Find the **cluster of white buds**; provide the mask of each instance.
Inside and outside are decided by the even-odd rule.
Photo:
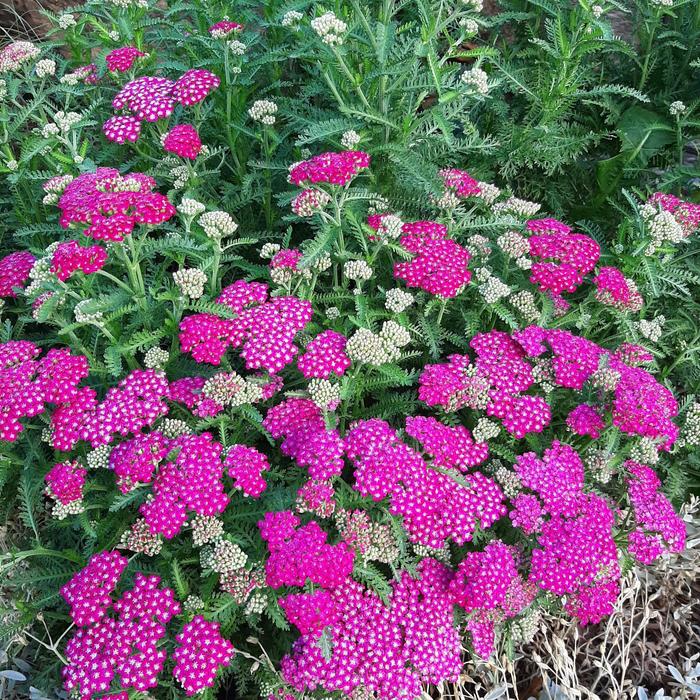
[[[488,418],[482,417],[478,421],[472,432],[474,440],[479,443],[481,442],[485,442],[496,437],[500,434],[500,426],[495,422]]]
[[[383,214],[381,218],[377,231],[373,236],[378,238],[384,242],[397,239],[402,235],[404,222],[398,215],[392,214]]]
[[[493,209],[494,213],[498,213],[513,214],[517,216],[529,218],[535,215],[541,209],[541,204],[511,196],[505,201],[494,204]]]
[[[634,461],[648,465],[654,465],[658,463],[659,459],[659,446],[650,437],[643,437],[630,449],[630,458]]]
[[[123,533],[119,544],[119,548],[143,554],[150,557],[158,555],[162,548],[163,542],[161,536],[152,532],[147,522],[144,518],[140,518],[134,522],[129,530]]]
[[[272,243],[264,243],[260,250],[260,257],[264,259],[272,259],[275,255],[282,247],[278,244]]]
[[[329,194],[322,190],[308,188],[304,190],[293,199],[291,206],[293,212],[298,216],[307,218],[313,216],[314,213],[321,210],[329,203],[331,198]]]
[[[511,291],[510,287],[494,275],[490,275],[488,279],[483,284],[479,285],[478,290],[484,299],[486,303],[491,304],[498,302],[501,299],[510,295]]]
[[[687,107],[685,103],[681,101],[673,101],[669,107],[669,111],[672,116],[677,116],[684,113],[686,111]]]
[[[522,489],[522,484],[517,474],[513,471],[504,466],[499,466],[494,473],[494,477],[503,490],[504,494],[511,499],[518,495]]]
[[[83,66],[70,73],[66,73],[60,78],[59,83],[74,86],[84,81],[88,78],[93,75],[93,69],[89,66]]]
[[[185,435],[192,434],[193,430],[184,420],[168,418],[164,418],[159,428],[160,432],[168,439],[175,439],[178,437]]]
[[[256,402],[262,399],[262,388],[257,384],[244,378],[235,372],[221,372],[208,379],[202,389],[202,394],[221,406],[230,406],[234,407]]]
[[[311,27],[321,39],[325,43],[331,45],[341,45],[343,42],[343,35],[347,30],[347,24],[338,18],[334,13],[329,11],[319,17],[315,18],[311,21]]]
[[[43,256],[35,261],[29,273],[30,284],[25,288],[24,293],[27,297],[32,297],[38,293],[43,287],[45,283],[55,281],[55,276],[51,271],[53,255],[60,244],[60,241],[55,241],[46,248]]]
[[[360,135],[354,130],[349,130],[344,132],[341,139],[341,144],[344,149],[350,150],[355,148],[359,143],[361,139]]]
[[[22,40],[14,42],[9,45],[10,51],[4,51],[0,56],[0,73],[15,71],[21,68],[23,64],[30,62],[39,56],[41,51],[36,45],[31,42]]]
[[[600,18],[604,12],[604,10],[602,6],[596,4],[591,7],[591,11],[593,15],[596,19]]]
[[[650,0],[651,4],[652,4],[663,7],[672,7],[674,3],[674,0]]]
[[[189,179],[190,172],[187,166],[183,165],[176,165],[169,169],[169,174],[173,181],[173,185],[174,189],[179,190],[185,188]]]
[[[56,136],[60,134],[60,129],[56,123],[50,122],[41,127],[40,132],[43,138],[48,139],[52,137]]]
[[[608,483],[613,475],[613,465],[611,453],[605,449],[592,446],[583,454],[583,459],[587,469],[593,476],[595,480],[602,484]]]
[[[458,195],[451,189],[447,189],[438,197],[432,195],[430,197],[433,204],[440,209],[451,210],[456,208],[460,205],[461,201]]]
[[[162,370],[169,359],[169,352],[157,346],[155,346],[147,350],[144,357],[144,365],[148,368]]]
[[[542,625],[542,612],[541,608],[535,608],[531,606],[525,613],[517,618],[511,628],[511,639],[518,645],[529,644],[536,636]]]
[[[689,233],[676,219],[671,212],[664,210],[660,210],[652,203],[647,203],[641,209],[642,216],[646,223],[648,231],[651,236],[652,240],[645,251],[645,255],[649,256],[654,254],[658,248],[666,242],[673,244],[679,243],[686,239]]]
[[[445,564],[449,563],[451,555],[449,545],[446,541],[440,548],[436,548],[415,543],[412,544],[412,549],[416,556],[422,559],[425,558],[432,558]],[[361,700],[371,700],[371,698],[365,699]]]
[[[499,248],[507,255],[514,258],[518,258],[526,255],[529,251],[529,243],[526,237],[515,231],[508,231],[498,236],[496,243]]]
[[[12,172],[17,171],[19,167],[19,162],[15,159],[9,159],[5,164],[6,168]]]
[[[381,333],[376,335],[367,329],[359,329],[349,340],[347,346],[348,357],[356,361],[377,366],[398,360],[400,356],[400,349],[410,341],[410,333],[393,321],[384,322]]]
[[[90,299],[86,299],[77,303],[74,308],[73,311],[76,322],[83,324],[101,325],[103,321],[104,315],[101,311],[97,310],[91,311],[90,306],[94,301]]]
[[[459,20],[459,24],[467,35],[473,35],[477,34],[479,30],[479,26],[476,20],[472,18],[463,18]]]
[[[56,62],[51,59],[42,59],[37,62],[35,66],[35,72],[38,78],[43,78],[55,75],[56,69]]]
[[[311,399],[316,406],[322,410],[327,411],[333,411],[339,405],[341,398],[340,386],[328,380],[324,379],[314,378],[308,383],[308,392]]]
[[[58,520],[64,520],[66,517],[80,514],[84,512],[84,504],[82,499],[72,501],[66,504],[61,503],[60,501],[56,501],[53,506],[51,512],[52,516]]]
[[[0,103],[4,100],[7,95],[7,84],[5,80],[4,79],[0,79]]]
[[[663,315],[658,315],[651,321],[643,319],[635,323],[634,325],[637,331],[645,338],[655,343],[661,339],[666,319]]]
[[[484,283],[491,277],[492,273],[488,268],[484,267],[479,267],[474,270],[475,279],[480,283]]]
[[[76,26],[77,23],[74,15],[70,13],[65,13],[60,15],[58,19],[58,25],[60,29],[65,30],[74,26]]]
[[[140,8],[148,8],[148,0],[109,0],[112,4],[119,8],[123,9],[127,9],[131,7]]]
[[[198,222],[202,227],[209,238],[216,239],[221,239],[227,236],[234,234],[238,228],[238,226],[229,214],[223,211],[213,211],[204,213],[199,217]]]
[[[264,592],[256,592],[251,595],[244,608],[244,614],[248,616],[262,614],[267,607],[268,599]]]
[[[695,401],[688,407],[685,421],[681,435],[683,444],[688,445],[700,445],[700,402]]]
[[[278,110],[277,104],[270,100],[265,99],[261,100],[256,100],[248,110],[249,116],[254,120],[268,126],[274,125],[276,121],[276,114]]]
[[[365,260],[349,260],[344,265],[343,270],[344,276],[356,282],[362,282],[372,278],[373,270]]]
[[[533,364],[532,371],[532,375],[534,380],[547,395],[553,392],[556,386],[556,378],[553,364],[551,359],[541,358],[536,358]]]
[[[481,256],[488,257],[492,251],[491,242],[487,237],[480,234],[474,234],[469,237],[466,242],[466,247],[472,256]]]
[[[481,12],[483,9],[483,0],[463,0],[463,3],[467,9],[476,12]]]
[[[207,547],[200,552],[200,560],[203,567],[208,568],[218,573],[224,573],[241,569],[247,564],[248,557],[244,551],[236,544],[225,539],[218,539],[211,547]]]
[[[216,517],[196,514],[191,522],[193,541],[194,546],[199,547],[203,545],[214,541],[218,539],[222,536],[224,531],[223,522]]]
[[[536,322],[540,316],[540,312],[536,304],[536,300],[534,294],[527,290],[523,290],[510,295],[508,299],[509,303],[520,313],[527,322],[532,323]]]
[[[497,186],[491,183],[483,182],[479,181],[477,184],[480,189],[478,196],[480,198],[488,205],[492,205],[500,195],[501,191]]]
[[[197,268],[183,268],[173,273],[173,280],[183,296],[192,299],[198,299],[202,297],[204,293],[204,287],[207,281],[207,276],[203,271]]]
[[[87,453],[86,460],[87,468],[92,470],[101,469],[107,469],[109,466],[109,459],[112,449],[112,447],[108,445],[102,445]]]
[[[203,213],[206,209],[204,204],[193,198],[183,197],[179,204],[176,207],[178,212],[182,215],[188,217],[195,217]]]
[[[394,313],[401,313],[411,306],[414,302],[414,298],[412,294],[399,288],[394,288],[387,291],[385,295],[385,309]]]
[[[245,54],[247,48],[246,44],[237,39],[234,39],[227,42],[228,47],[232,54],[237,56],[241,56]]]
[[[299,23],[303,20],[304,15],[300,12],[293,10],[286,12],[281,21],[281,26],[298,28]]]
[[[601,367],[594,372],[590,377],[590,381],[593,387],[601,389],[609,392],[614,391],[618,384],[621,376],[619,372],[609,367]]]
[[[364,559],[368,561],[377,561],[381,563],[390,564],[398,559],[400,555],[398,544],[390,524],[372,523],[370,527],[370,543],[363,555]]]
[[[461,80],[464,84],[472,88],[479,94],[484,95],[488,94],[489,89],[488,82],[488,75],[482,68],[474,67],[462,73]]]
[[[368,205],[368,213],[371,215],[382,214],[386,212],[390,207],[390,203],[388,199],[379,194],[375,194],[370,198]]]
[[[84,118],[82,114],[72,111],[66,112],[61,110],[56,112],[53,118],[55,123],[62,132],[66,133]]]
[[[187,597],[183,603],[183,609],[188,612],[196,612],[204,608],[205,604],[202,598],[198,596],[192,594],[187,596]]]
[[[337,307],[333,306],[326,308],[326,315],[329,320],[334,320],[340,317],[340,311]]]
[[[321,273],[331,268],[332,264],[332,259],[329,253],[324,253],[313,262],[312,267],[315,271]]]

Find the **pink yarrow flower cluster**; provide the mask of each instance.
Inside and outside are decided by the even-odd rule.
[[[67,663],[63,670],[64,686],[68,692],[79,691],[80,697],[86,700],[104,696],[118,675],[120,688],[131,688],[143,692],[158,685],[158,679],[168,654],[158,643],[166,635],[166,624],[182,610],[171,589],[160,587],[160,577],[136,574],[133,587],[116,600],[112,601],[112,593],[127,564],[127,559],[116,552],[103,552],[92,557],[88,565],[74,577],[62,590],[62,596],[72,605],[72,617],[78,629],[66,646],[65,655]]]
[[[106,250],[99,245],[87,246],[81,246],[78,241],[73,240],[60,244],[56,249],[51,260],[51,270],[59,280],[64,281],[77,271],[81,271],[86,275],[95,273],[105,265],[108,256]]]
[[[461,199],[473,196],[477,196],[482,192],[478,182],[465,171],[453,168],[450,169],[444,169],[439,171],[440,176],[446,189],[452,191],[455,195]]]
[[[322,332],[309,342],[304,353],[297,361],[298,367],[306,379],[315,378],[327,379],[333,374],[342,377],[350,366],[351,362],[345,351],[347,340],[345,336],[332,330],[327,330]]]
[[[258,498],[266,488],[267,484],[262,476],[262,472],[270,470],[270,465],[267,457],[256,449],[242,444],[237,444],[230,447],[224,460],[228,475],[234,480],[234,486],[247,496]]]
[[[414,256],[409,262],[394,263],[394,277],[405,281],[408,286],[423,289],[429,293],[445,298],[452,298],[458,295],[471,279],[471,272],[467,269],[471,256],[467,249],[447,237],[447,229],[444,225],[431,221],[418,221],[411,223],[405,223],[402,228],[403,234],[399,242],[403,249]]]
[[[596,298],[602,303],[623,310],[638,311],[642,308],[644,301],[633,281],[625,277],[621,271],[614,267],[601,267],[594,279],[594,283],[596,287]]]
[[[248,369],[264,369],[273,375],[292,362],[299,350],[294,343],[295,336],[311,320],[312,308],[309,302],[292,296],[267,298],[267,285],[239,280],[223,290],[217,302],[226,306],[237,316],[232,319],[219,317],[212,314],[198,314],[187,317],[180,323],[180,341],[183,351],[191,353],[196,361],[218,365],[227,349],[240,347]]]
[[[131,234],[136,224],[157,225],[169,220],[177,211],[164,195],[153,191],[156,184],[154,179],[141,173],[134,173],[123,176],[114,168],[99,168],[93,173],[85,173],[72,180],[65,188],[58,203],[61,214],[59,221],[62,227],[67,228],[72,224],[87,225],[82,233],[95,239],[116,242]]]
[[[17,295],[16,290],[24,288],[25,284],[29,277],[29,273],[33,266],[35,261],[34,255],[27,251],[20,251],[9,254],[0,260],[0,298],[15,298]]]
[[[360,151],[343,151],[339,152],[326,152],[310,159],[294,165],[290,168],[289,178],[290,182],[298,186],[313,184],[324,183],[332,185],[343,186],[349,183],[360,171],[369,167],[371,158],[367,153]]]
[[[20,419],[39,415],[47,409],[47,404],[60,404],[74,398],[79,393],[78,385],[89,374],[88,360],[83,356],[73,356],[67,348],[49,350],[43,358],[39,359],[40,350],[30,341],[9,341],[0,345],[0,440],[12,442],[16,440],[23,429]]]
[[[128,46],[124,46],[109,52],[105,58],[107,67],[110,72],[127,72],[133,65],[137,59],[147,55],[134,47]]]
[[[166,151],[181,157],[193,160],[197,158],[202,149],[202,144],[198,132],[192,125],[186,124],[181,124],[172,128],[165,136],[163,140],[163,146]]]
[[[224,19],[210,26],[208,31],[211,36],[215,38],[224,38],[235,32],[239,32],[243,30],[243,25],[239,23]]]

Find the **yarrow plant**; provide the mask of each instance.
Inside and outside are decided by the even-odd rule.
[[[237,698],[411,700],[463,677],[465,667],[515,649],[544,611],[592,626],[613,613],[626,574],[683,551],[687,525],[676,510],[683,491],[678,464],[696,464],[700,410],[690,394],[699,339],[674,327],[679,315],[668,304],[700,284],[695,269],[700,206],[679,187],[626,190],[602,222],[536,197],[543,161],[525,158],[510,170],[494,165],[498,140],[477,133],[511,108],[501,93],[518,76],[480,43],[498,22],[481,13],[481,2],[460,3],[437,22],[428,22],[436,8],[337,6],[335,12],[241,5],[235,18],[213,15],[205,3],[91,2],[84,15],[63,15],[57,29],[71,52],[18,41],[0,50],[2,141],[2,209],[14,234],[0,257],[0,503],[8,524],[8,550],[0,556],[0,574],[16,609],[0,613],[0,634],[16,658],[30,649],[24,672],[0,675],[0,685],[30,673],[33,688],[88,699],[216,697],[235,683]],[[645,98],[640,90],[579,87],[577,63],[567,99],[619,100]],[[602,12],[590,10],[575,45],[608,41]],[[556,138],[570,139],[551,95],[543,95],[524,122],[549,113]],[[695,103],[682,110],[669,101],[681,143],[691,129]],[[608,163],[598,175],[602,181],[618,172]],[[533,180],[510,176],[526,164]],[[526,99],[509,86],[510,103]],[[658,6],[648,24],[667,16]],[[558,33],[547,19],[547,42]]]

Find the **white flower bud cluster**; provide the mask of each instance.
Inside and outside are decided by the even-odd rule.
[[[522,217],[530,217],[535,215],[541,208],[541,204],[511,196],[503,202],[496,203],[493,207],[494,213],[500,213],[513,214]]]
[[[641,208],[641,213],[646,222],[647,228],[651,236],[652,240],[645,251],[645,255],[649,256],[654,254],[658,247],[662,246],[665,241],[674,244],[680,243],[690,234],[676,219],[672,213],[664,210],[660,211],[651,203],[647,203]]]
[[[204,292],[204,287],[207,281],[207,276],[203,271],[197,268],[184,268],[173,273],[173,281],[179,289],[183,296],[193,299],[198,299],[202,297]]]
[[[234,39],[227,42],[227,44],[229,49],[233,55],[240,56],[244,55],[247,49],[246,44],[237,39]]]
[[[184,420],[168,418],[164,418],[159,428],[165,437],[169,439],[174,439],[181,436],[190,434],[194,431],[190,427]]]
[[[591,375],[590,379],[592,386],[608,391],[614,391],[618,384],[620,379],[620,373],[609,367],[601,367]]]
[[[637,331],[645,338],[655,343],[661,339],[666,319],[663,315],[658,315],[651,321],[643,319],[635,323],[634,325]]]
[[[173,186],[175,190],[183,189],[187,184],[189,178],[190,172],[186,166],[182,165],[176,165],[170,169],[169,174],[173,181]]]
[[[246,604],[244,611],[244,615],[258,615],[263,613],[267,606],[268,600],[264,592],[255,592],[250,597]]]
[[[481,12],[483,9],[483,0],[463,0],[463,3],[467,9],[476,12]]]
[[[484,417],[479,419],[476,425],[472,431],[473,438],[477,443],[485,442],[498,436],[501,430],[497,423],[487,418]]]
[[[60,29],[65,30],[76,25],[77,23],[74,15],[70,13],[65,13],[58,17],[58,25]]]
[[[201,551],[200,556],[201,565],[218,573],[224,573],[238,570],[244,568],[248,560],[248,556],[237,544],[224,539],[218,539],[211,547],[207,547]]]
[[[685,103],[681,101],[675,101],[670,104],[669,109],[669,113],[673,116],[677,116],[684,113],[686,111],[687,107]]]
[[[342,36],[347,30],[347,24],[338,18],[334,13],[329,11],[319,17],[315,18],[311,21],[311,27],[321,39],[325,43],[331,45],[340,45],[344,42]]]
[[[218,539],[222,536],[224,531],[223,522],[214,516],[209,516],[196,514],[191,522],[193,541],[194,546],[199,547],[203,545],[214,541]]]
[[[320,273],[324,272],[331,268],[332,264],[332,259],[329,253],[323,253],[320,257],[316,259],[312,265],[312,268],[316,271]]]
[[[148,0],[109,0],[113,5],[119,8],[123,9],[127,9],[131,7],[142,8],[148,8]]]
[[[357,282],[366,281],[372,277],[373,271],[367,262],[363,260],[351,260],[344,263],[343,272],[347,278]]]
[[[371,330],[363,328],[358,329],[349,339],[345,350],[352,361],[378,366],[400,359],[400,349],[410,342],[410,333],[404,328],[394,321],[384,321],[380,334],[375,334]]]
[[[517,474],[504,466],[500,466],[495,472],[494,476],[496,480],[502,488],[505,495],[511,499],[518,495],[522,489],[522,484]]]
[[[475,277],[478,282],[483,283],[487,281],[491,276],[491,272],[488,268],[484,267],[480,267],[475,269]]]
[[[349,130],[344,132],[341,139],[341,144],[344,149],[351,150],[355,148],[359,143],[361,139],[360,135],[354,130]]]
[[[63,520],[68,516],[80,514],[84,512],[84,504],[82,499],[73,501],[67,504],[64,504],[59,501],[56,501],[53,506],[51,512],[52,516],[58,520]]]
[[[496,242],[499,248],[507,255],[514,258],[518,258],[526,255],[529,251],[529,243],[526,237],[515,231],[507,231],[499,236]]]
[[[148,368],[162,370],[169,359],[169,352],[157,346],[154,346],[145,353],[144,360],[144,365]]]
[[[73,311],[76,322],[86,324],[101,325],[103,321],[104,315],[101,311],[90,311],[85,308],[88,307],[94,302],[90,299],[85,299],[76,304]]]
[[[650,438],[646,437],[642,437],[630,450],[630,458],[635,461],[648,465],[654,465],[658,463],[659,459],[659,452],[657,444]]]
[[[41,51],[36,45],[28,41],[17,41],[12,43],[13,51],[0,55],[0,73],[18,70],[23,64],[31,61],[40,55]]]
[[[534,294],[527,290],[523,290],[510,295],[508,299],[509,303],[520,313],[527,322],[532,323],[536,322],[540,316],[540,312],[536,304],[536,300]]]
[[[488,257],[492,251],[491,243],[488,238],[480,234],[474,234],[467,239],[466,246],[472,256],[481,256]]]
[[[591,446],[584,454],[583,459],[588,471],[592,474],[595,480],[602,484],[608,483],[612,477],[613,473],[613,469],[611,455],[608,451],[602,448],[598,448]]]
[[[188,612],[196,612],[203,609],[205,604],[202,598],[198,596],[194,595],[188,595],[183,604],[183,608]]]
[[[340,310],[336,307],[335,306],[331,306],[326,309],[326,315],[329,320],[334,320],[340,317]]]
[[[53,118],[54,122],[63,133],[67,133],[72,128],[83,119],[83,115],[77,112],[72,111],[66,112],[62,110],[56,112]]]
[[[272,243],[264,243],[260,250],[260,257],[264,259],[270,259],[274,257],[277,252],[281,249],[280,245]]]
[[[369,200],[368,213],[371,214],[384,214],[390,207],[390,201],[381,195],[376,194]]]
[[[177,210],[181,215],[189,217],[196,217],[203,213],[206,209],[205,205],[197,200],[192,198],[183,197],[179,204],[177,206]]]
[[[235,372],[221,372],[208,379],[202,388],[202,392],[205,396],[221,406],[230,406],[234,407],[256,402],[262,399],[262,388],[257,384],[247,380]]]
[[[435,206],[441,209],[449,210],[457,208],[460,204],[461,200],[453,190],[447,188],[439,197],[431,196],[431,200]]]
[[[476,183],[480,189],[480,192],[477,196],[484,200],[487,205],[492,205],[500,195],[501,191],[495,184],[480,181]]]
[[[385,308],[389,311],[395,313],[401,313],[411,306],[414,302],[414,298],[412,294],[399,288],[394,288],[387,291],[385,297]]]
[[[278,110],[277,104],[270,100],[265,99],[261,100],[256,100],[248,110],[249,116],[254,120],[268,126],[274,125],[276,121],[276,114]]]
[[[650,0],[651,4],[664,7],[672,7],[674,3],[674,0]]]
[[[404,222],[400,217],[394,214],[386,214],[381,217],[381,221],[376,233],[376,235],[381,241],[385,242],[389,240],[396,240],[402,235]]]
[[[390,525],[378,523],[372,523],[370,527],[370,545],[363,554],[365,561],[377,561],[381,563],[389,564],[396,561],[400,555],[399,547]]]
[[[467,35],[473,35],[477,34],[479,30],[479,26],[476,20],[472,18],[462,18],[459,22],[460,25],[464,30]]]
[[[51,59],[42,59],[36,63],[35,68],[35,72],[38,78],[43,78],[55,75],[56,69],[56,62]]]
[[[489,93],[488,79],[488,75],[482,68],[474,67],[462,73],[461,80],[464,84],[474,89],[478,94],[485,95]]]
[[[441,548],[435,548],[415,543],[412,544],[412,548],[415,555],[420,558],[433,558],[446,564],[449,563],[451,554],[450,553],[449,545],[446,541]],[[371,700],[369,699],[361,698],[364,700]]]
[[[529,644],[536,636],[542,625],[542,609],[530,607],[523,615],[518,617],[511,628],[512,636],[513,641],[518,645]]]
[[[495,276],[491,274],[484,284],[479,285],[478,290],[484,299],[486,303],[491,304],[498,302],[501,299],[510,295],[511,291],[510,287]]]
[[[114,42],[119,42],[121,37],[120,33],[116,30],[113,30],[107,33],[110,39]]]
[[[86,459],[87,468],[92,470],[99,469],[105,469],[109,467],[109,457],[111,453],[112,447],[108,445],[102,445],[87,453]]]
[[[229,214],[223,211],[213,211],[204,213],[199,217],[198,222],[202,227],[209,238],[216,239],[221,239],[236,232],[238,226]]]
[[[155,556],[160,553],[163,543],[161,536],[152,532],[149,525],[144,518],[140,518],[132,525],[131,529],[123,533],[118,547],[139,553],[150,557]]]
[[[4,100],[7,95],[7,84],[5,80],[4,79],[0,79],[0,103]]]
[[[333,410],[337,407],[341,399],[341,395],[340,386],[328,380],[324,379],[314,378],[309,382],[308,391],[310,398],[317,407],[324,411]]]
[[[541,387],[545,394],[549,394],[555,389],[556,383],[556,378],[552,360],[543,358],[536,358],[532,368],[532,373],[534,381]]]
[[[7,161],[6,161],[5,165],[7,169],[13,172],[17,171],[19,167],[19,162],[15,159],[11,159]]]
[[[292,10],[287,12],[283,17],[281,21],[281,25],[287,27],[291,27],[298,28],[298,24],[303,20],[304,15],[300,12]]]
[[[591,11],[594,17],[597,19],[601,17],[604,11],[603,7],[599,5],[596,4],[591,7]]]
[[[700,445],[700,402],[695,401],[688,407],[685,421],[681,435],[683,444],[688,445]]]

